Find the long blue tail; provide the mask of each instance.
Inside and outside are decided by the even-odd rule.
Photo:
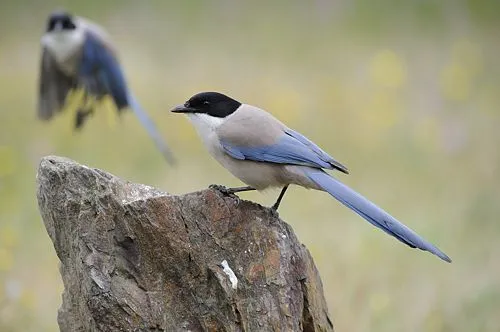
[[[175,159],[173,154],[164,141],[162,137],[158,131],[156,126],[152,119],[148,115],[143,109],[135,97],[131,93],[128,96],[128,102],[129,106],[133,111],[154,142],[157,147],[161,152],[169,164],[175,164]]]
[[[402,242],[413,248],[418,248],[422,250],[430,252],[447,262],[451,262],[451,259],[444,253],[432,244],[426,241],[412,230],[397,220],[382,209],[359,194],[321,170],[308,170],[306,173],[309,178],[343,204],[348,207],[361,216],[373,225],[393,236]]]

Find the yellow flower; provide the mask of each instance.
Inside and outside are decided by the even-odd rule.
[[[406,83],[407,75],[406,65],[401,57],[400,57],[394,52],[390,50],[382,50],[375,54],[371,62],[370,71],[371,76],[375,83],[386,87],[397,88],[402,86]]]
[[[443,69],[441,73],[441,78],[440,82],[442,91],[445,98],[454,101],[465,101],[469,99],[471,91],[471,84],[473,79],[482,71],[483,63],[481,48],[477,45],[466,41],[457,41],[453,47],[450,62]]]

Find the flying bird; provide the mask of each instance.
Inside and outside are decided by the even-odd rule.
[[[193,124],[209,152],[221,165],[247,185],[246,187],[230,188],[218,187],[222,192],[229,193],[253,190],[263,190],[270,187],[279,187],[283,189],[272,209],[276,212],[289,185],[294,184],[307,188],[325,191],[373,225],[411,247],[430,252],[447,262],[452,262],[447,255],[376,205],[324,171],[333,170],[348,174],[347,168],[329,155],[309,139],[285,125],[267,112],[257,107],[242,103],[221,93],[213,92],[203,92],[193,96],[182,105],[172,108],[172,112],[185,114]]]
[[[65,107],[69,93],[78,90],[83,90],[83,95],[75,119],[75,128],[81,128],[89,115],[93,113],[96,105],[106,96],[110,96],[119,114],[128,107],[134,112],[167,161],[173,164],[174,160],[173,154],[163,140],[154,123],[128,88],[126,80],[115,50],[106,32],[98,25],[90,21],[63,11],[55,11],[48,17],[46,31],[41,40],[42,48],[42,55],[40,71],[39,86],[38,117],[43,120],[48,120]]]

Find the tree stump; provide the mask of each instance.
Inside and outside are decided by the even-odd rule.
[[[169,195],[149,186],[127,182],[101,170],[87,167],[65,158],[50,156],[42,159],[38,171],[38,202],[42,218],[60,261],[60,271],[64,285],[63,302],[58,314],[60,331],[333,331],[318,272],[308,251],[298,240],[290,226],[272,214],[269,209],[254,203],[226,196],[215,190],[209,189],[180,196]]]

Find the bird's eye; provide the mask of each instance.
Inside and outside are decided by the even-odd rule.
[[[187,101],[184,103],[184,107],[190,107],[190,105],[189,101]]]
[[[73,23],[70,19],[64,19],[62,23],[64,29],[70,30],[75,28],[75,25]]]

